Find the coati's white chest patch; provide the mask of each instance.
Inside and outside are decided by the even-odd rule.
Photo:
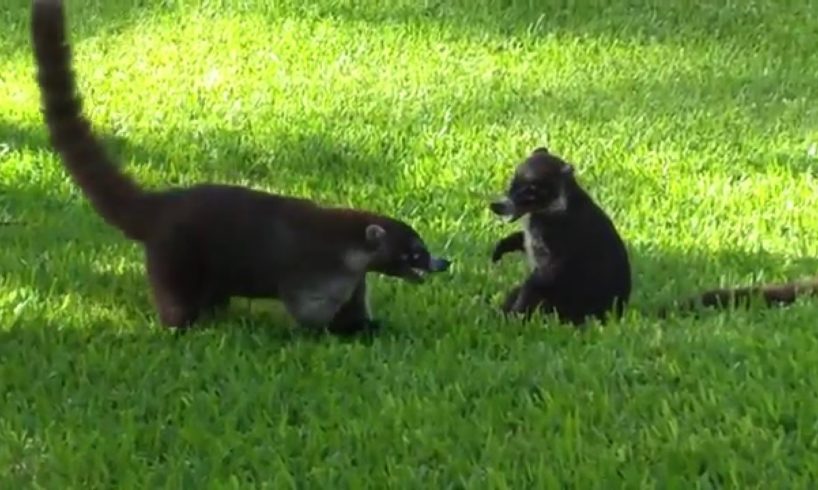
[[[546,262],[550,254],[549,250],[541,238],[544,231],[538,228],[533,229],[530,220],[530,215],[527,214],[521,218],[522,229],[524,240],[524,249],[529,265],[532,270],[536,269],[538,265]]]
[[[373,253],[357,249],[353,249],[344,253],[343,260],[345,267],[352,271],[358,272],[367,269],[373,257]]]
[[[330,322],[343,304],[350,300],[356,288],[364,278],[367,269],[374,256],[373,253],[357,249],[352,249],[345,252],[341,258],[342,265],[339,269],[309,278],[305,278],[303,282],[288,292],[285,302],[292,315],[303,325],[322,326]],[[368,297],[365,304],[368,312]]]
[[[323,326],[331,321],[342,305],[350,299],[362,276],[347,274],[341,274],[337,276],[331,276],[313,280],[311,285],[295,291],[291,300],[287,301],[291,314],[301,323],[305,325]]]

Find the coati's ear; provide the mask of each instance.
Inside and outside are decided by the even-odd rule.
[[[533,154],[540,153],[544,154],[548,154],[549,152],[547,148],[543,146],[544,147],[539,147],[535,148],[532,152]]]
[[[380,226],[376,224],[371,224],[366,227],[366,241],[368,245],[374,248],[379,247],[382,243],[386,236],[386,230]]]

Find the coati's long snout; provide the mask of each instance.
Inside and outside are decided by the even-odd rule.
[[[409,282],[416,283],[423,283],[427,274],[443,272],[449,269],[451,261],[447,259],[430,256],[425,265],[419,267],[409,264],[401,268],[399,273],[401,278]]]
[[[414,283],[423,283],[428,274],[438,273],[446,271],[450,268],[452,261],[446,258],[432,255],[424,241],[413,228],[398,220],[387,220],[380,224],[386,231],[378,252],[372,263],[371,270]]]
[[[524,213],[519,212],[513,201],[507,197],[502,197],[489,203],[489,208],[491,212],[500,217],[506,218],[509,222],[513,222],[520,218]]]

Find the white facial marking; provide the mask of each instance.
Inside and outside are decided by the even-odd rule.
[[[564,186],[560,186],[559,193],[557,197],[551,202],[545,210],[548,213],[556,213],[565,211],[567,208],[567,197]]]
[[[535,169],[528,165],[524,165],[517,169],[517,176],[523,179],[528,181],[535,180],[536,176]]]
[[[352,271],[359,272],[364,271],[369,265],[374,255],[372,254],[360,249],[353,249],[345,252],[343,259],[344,264],[346,268]]]

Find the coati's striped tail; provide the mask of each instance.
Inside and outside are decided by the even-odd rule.
[[[697,307],[726,308],[746,307],[755,301],[761,302],[768,307],[782,306],[794,303],[799,296],[818,295],[818,278],[809,280],[751,286],[735,288],[721,288],[708,290],[684,301],[679,305],[665,307],[660,310],[660,317],[666,317],[671,311],[688,312],[697,309]]]
[[[90,122],[83,115],[81,97],[76,87],[75,77],[72,67],[72,55],[66,34],[65,12],[61,0],[33,0],[32,17],[32,38],[37,71],[37,81],[41,91],[42,110],[52,146],[56,150],[68,172],[90,201],[93,207],[107,223],[119,229],[128,237],[135,240],[144,240],[149,230],[148,198],[135,182],[120,171],[107,154],[101,142],[93,133]]]

